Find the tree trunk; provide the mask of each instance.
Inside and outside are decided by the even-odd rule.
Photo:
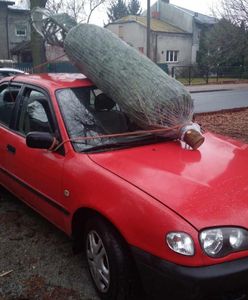
[[[33,63],[34,73],[39,73],[46,72],[47,70],[47,66],[42,64],[46,63],[45,47],[45,43],[42,37],[37,33],[33,27],[31,29],[31,46]],[[31,0],[30,3],[30,8],[31,10],[36,7],[40,7],[44,8],[46,4],[47,0]]]

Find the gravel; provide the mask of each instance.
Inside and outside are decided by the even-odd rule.
[[[205,113],[196,115],[196,121],[202,125],[203,129],[211,131],[219,134],[226,135],[235,139],[238,139],[248,144],[248,108],[244,109],[237,109],[212,113]]]
[[[72,250],[72,244],[70,240],[66,235],[36,213],[13,196],[1,189],[0,194],[0,300],[10,299],[12,300],[16,299],[20,300],[29,299],[56,300],[76,300],[80,299],[89,300],[99,300],[90,281],[85,259],[80,255],[73,255]],[[5,276],[1,276],[4,272],[12,271]]]
[[[0,193],[0,300],[25,300],[31,299],[54,300],[72,300],[77,299],[86,300],[99,300],[91,283],[87,269],[85,259],[80,255],[72,255],[72,243],[68,237],[20,201],[1,188]],[[236,138],[248,143],[248,109],[234,111],[202,114],[196,115],[196,119],[205,129]],[[6,272],[10,272],[4,276],[1,276]]]

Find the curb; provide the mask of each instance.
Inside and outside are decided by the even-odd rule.
[[[203,93],[214,92],[229,91],[234,90],[232,89],[213,89],[207,90],[203,89],[205,90],[188,90],[189,93]]]
[[[225,114],[239,112],[241,111],[248,110],[248,107],[239,107],[241,108],[237,108],[223,109],[215,111],[201,112],[195,112],[194,114],[195,116],[200,115],[208,115]]]

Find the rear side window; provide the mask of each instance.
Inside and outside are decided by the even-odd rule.
[[[9,126],[10,122],[12,117],[13,111],[17,97],[18,94],[21,88],[21,86],[13,85],[2,85],[0,88],[0,123],[5,124],[3,125]]]
[[[54,125],[51,116],[51,112],[48,101],[47,97],[44,93],[34,89],[26,88],[24,92],[23,102],[22,103],[19,120],[18,125],[18,131],[25,135],[26,135],[30,132],[36,131],[54,133]]]

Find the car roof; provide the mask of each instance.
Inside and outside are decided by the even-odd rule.
[[[26,73],[23,71],[18,69],[12,68],[0,68],[0,71],[13,72]]]
[[[55,90],[63,88],[82,87],[91,86],[95,85],[84,75],[79,73],[41,73],[43,74],[15,75],[17,76],[5,77],[2,81],[2,82],[7,79],[8,80],[12,79],[11,80],[12,82],[16,82],[30,84],[45,88],[51,90]]]

